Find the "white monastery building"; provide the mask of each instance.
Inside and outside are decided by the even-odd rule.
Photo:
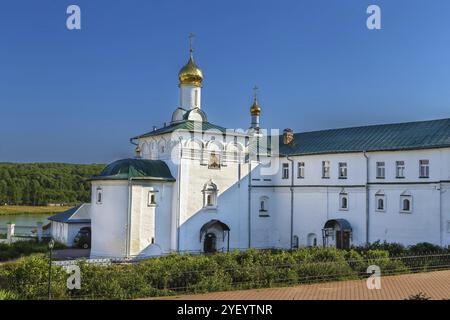
[[[245,131],[230,130],[209,122],[201,102],[203,73],[194,61],[191,48],[189,61],[179,72],[180,101],[168,125],[130,139],[136,146],[136,158],[119,160],[108,165],[100,175],[92,178],[92,203],[88,206],[92,232],[91,257],[129,257],[158,255],[174,252],[209,252],[251,248],[296,248],[302,246],[334,246],[341,248],[377,241],[397,242],[405,245],[427,242],[443,246],[450,245],[450,119],[366,126],[298,133],[286,128],[281,134],[265,134],[258,123],[261,111],[256,95],[251,110],[251,128]]]

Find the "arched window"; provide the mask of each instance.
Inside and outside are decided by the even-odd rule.
[[[203,201],[203,206],[206,208],[215,208],[217,205],[217,196],[218,190],[216,184],[213,183],[210,179],[204,186],[203,190],[202,191],[204,196]]]
[[[339,209],[342,210],[348,210],[348,194],[344,192],[341,192],[340,195],[340,200],[339,198],[340,204],[338,205],[340,205]]]
[[[269,198],[266,196],[262,196],[259,200],[259,216],[261,216],[265,217],[269,216],[269,212],[268,203]]]
[[[410,200],[408,199],[403,199],[403,205],[402,210],[405,211],[410,211]]]
[[[402,193],[400,197],[400,212],[405,213],[411,213],[412,211],[412,195],[407,191],[406,191]]]
[[[347,198],[348,197],[342,197],[341,207],[344,209],[346,209],[348,207]]]
[[[386,210],[386,197],[383,190],[378,190],[376,194],[375,195],[375,210],[381,212],[382,212]]]
[[[307,236],[307,245],[308,247],[312,247],[317,246],[317,235],[314,233],[309,233]]]

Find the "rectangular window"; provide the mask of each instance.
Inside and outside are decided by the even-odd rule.
[[[339,163],[339,179],[347,179],[347,163],[343,162]]]
[[[406,177],[404,175],[405,165],[404,161],[396,161],[396,178],[402,178]]]
[[[329,178],[330,176],[330,162],[328,161],[322,161],[322,178]]]
[[[305,163],[303,162],[298,162],[298,178],[301,179],[305,178]]]
[[[384,179],[385,177],[385,162],[376,162],[376,178],[379,179]]]
[[[419,163],[420,168],[419,169],[420,178],[428,178],[429,176],[429,160],[420,160]]]
[[[282,168],[282,179],[289,179],[289,164],[287,163],[283,163]]]
[[[97,204],[101,204],[103,199],[102,198],[102,190],[101,188],[97,188],[96,200]]]

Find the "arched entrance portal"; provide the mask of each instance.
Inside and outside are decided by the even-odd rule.
[[[203,252],[208,253],[215,252],[221,250],[223,251],[225,246],[225,239],[227,240],[226,245],[226,250],[229,251],[230,232],[230,228],[224,223],[218,220],[211,220],[203,225],[200,231],[200,242],[204,241],[203,242]]]
[[[349,249],[351,244],[352,238],[352,229],[350,224],[347,220],[343,219],[335,219],[331,220],[328,220],[325,224],[322,230],[323,240],[323,246],[335,245],[339,249]]]
[[[212,253],[217,251],[216,241],[217,239],[216,235],[213,233],[208,233],[205,235],[204,244],[204,252],[207,253]]]

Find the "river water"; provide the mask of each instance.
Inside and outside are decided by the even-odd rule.
[[[29,234],[32,230],[36,228],[38,222],[42,222],[45,225],[49,223],[48,217],[52,216],[52,214],[16,214],[12,215],[0,215],[0,234],[6,234],[7,228],[7,223],[11,222],[15,224],[15,234]]]

